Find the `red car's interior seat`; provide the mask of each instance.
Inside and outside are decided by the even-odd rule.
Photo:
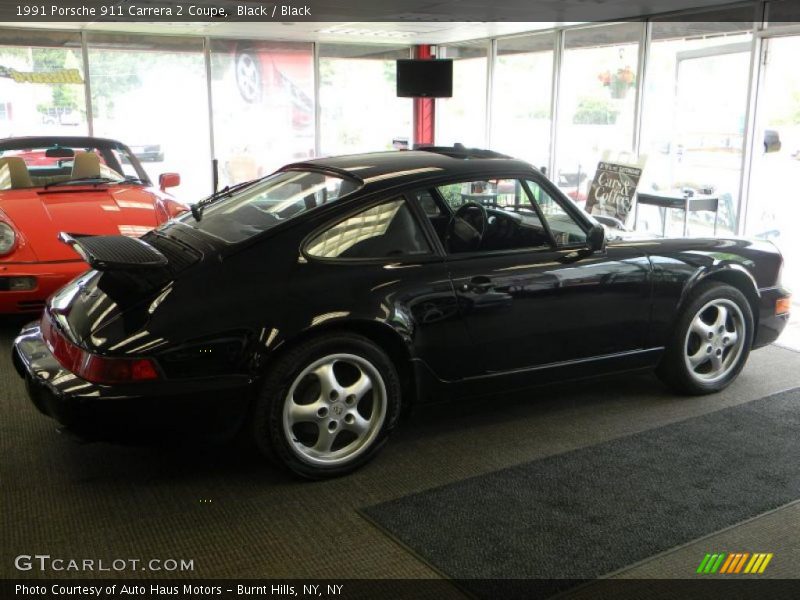
[[[101,176],[100,160],[98,155],[93,152],[77,152],[74,157],[71,178],[78,179],[97,178]]]
[[[9,189],[28,188],[33,186],[26,164],[22,157],[8,157],[4,158],[0,158],[0,189]]]

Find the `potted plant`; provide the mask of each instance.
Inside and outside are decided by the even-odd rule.
[[[619,68],[615,73],[607,70],[599,74],[598,77],[604,86],[609,88],[611,97],[615,99],[622,99],[626,97],[629,89],[635,86],[636,82],[636,76],[633,70],[628,65],[623,68]]]

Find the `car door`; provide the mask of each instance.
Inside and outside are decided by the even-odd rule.
[[[305,245],[304,252],[310,259],[300,267],[307,273],[298,278],[292,301],[303,303],[304,311],[297,312],[301,321],[307,313],[316,314],[311,325],[328,324],[339,319],[362,323],[377,322],[387,324],[398,333],[405,343],[413,346],[412,355],[438,378],[451,380],[459,377],[459,361],[454,358],[454,350],[469,345],[466,329],[457,309],[457,302],[444,259],[422,223],[423,216],[400,194],[357,208],[350,214],[324,225]],[[299,321],[294,327],[302,330],[306,325]]]
[[[478,364],[473,365],[471,376],[483,376],[595,357],[627,353],[641,349],[645,343],[650,311],[650,264],[648,258],[633,245],[610,245],[601,251],[589,252],[586,248],[587,233],[591,223],[543,179],[531,175],[526,178],[438,185],[431,192],[439,203],[451,209],[476,198],[469,190],[488,190],[486,206],[490,221],[484,238],[478,247],[453,249],[452,239],[440,236],[446,251],[448,268]],[[510,222],[503,224],[504,213],[508,213]]]

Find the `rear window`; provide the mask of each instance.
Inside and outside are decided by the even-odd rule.
[[[205,208],[198,222],[189,212],[180,218],[186,224],[229,243],[237,243],[250,238],[296,216],[335,201],[357,190],[362,185],[353,180],[326,173],[311,171],[286,171],[274,175],[259,183]]]

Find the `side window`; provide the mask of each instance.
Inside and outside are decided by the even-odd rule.
[[[558,245],[565,245],[582,244],[586,242],[586,234],[579,224],[535,181],[526,181],[534,200],[538,205]]]
[[[423,232],[403,199],[394,199],[365,210],[333,225],[317,236],[308,244],[306,251],[309,255],[324,258],[365,259],[410,256],[430,253],[431,249]]]
[[[486,179],[437,186],[438,193],[458,217],[449,223],[444,235],[444,245],[449,253],[484,252],[550,247],[550,239],[521,182],[516,179]]]
[[[444,216],[444,214],[429,190],[421,190],[412,195],[416,198],[424,212],[429,218],[435,218]]]
[[[441,206],[441,201],[434,197],[433,190],[425,189],[409,193],[409,197],[412,202],[417,202],[423,211],[441,243],[444,246],[446,242],[447,231],[451,216],[450,211],[445,207]]]

